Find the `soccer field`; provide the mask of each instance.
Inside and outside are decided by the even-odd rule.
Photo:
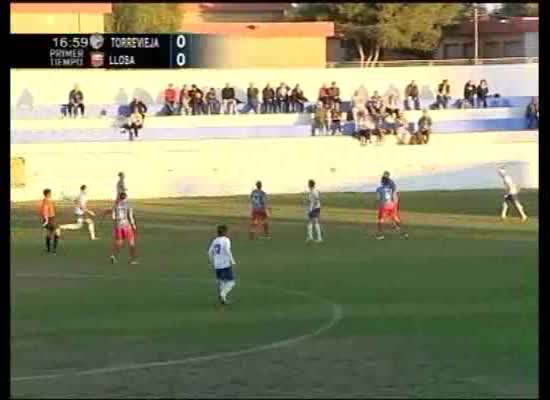
[[[270,195],[273,212],[273,240],[248,240],[248,211],[247,196],[133,201],[139,229],[137,238],[140,266],[129,265],[124,250],[118,265],[110,265],[111,221],[96,217],[99,241],[89,242],[86,230],[64,232],[58,256],[46,255],[35,204],[15,204],[11,212],[11,389],[13,397],[179,397],[417,397],[424,398],[469,397],[537,397],[538,391],[538,191],[523,191],[520,196],[530,220],[522,224],[513,209],[507,222],[499,219],[502,191],[413,192],[401,194],[401,213],[409,241],[389,232],[383,242],[375,240],[374,195],[322,193],[324,244],[305,244],[303,195]],[[218,303],[213,274],[207,263],[206,251],[218,223],[229,224],[237,284],[231,295],[233,304],[225,308]],[[59,223],[72,223],[72,205],[68,202],[57,204]],[[89,202],[90,209],[98,211],[110,207],[108,202]]]

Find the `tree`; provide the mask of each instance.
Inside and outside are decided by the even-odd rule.
[[[113,11],[106,21],[106,31],[116,33],[173,33],[178,31],[181,24],[182,18],[181,8],[178,3],[155,3],[151,4],[145,3],[124,3],[113,3]]]
[[[335,21],[336,31],[355,43],[361,60],[361,66],[370,66],[378,61],[381,49],[407,49],[419,51],[430,51],[436,47],[440,39],[443,27],[452,24],[460,15],[463,5],[450,3],[444,4],[432,3],[312,3],[295,8],[290,16],[291,20],[300,20]]]
[[[533,17],[538,16],[538,3],[504,3],[502,7],[497,10],[496,14],[507,17]]]

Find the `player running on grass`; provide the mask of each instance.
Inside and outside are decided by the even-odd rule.
[[[46,188],[43,192],[44,197],[40,205],[40,214],[42,225],[42,227],[46,229],[46,236],[45,240],[47,253],[57,254],[58,243],[61,233],[59,226],[56,221],[55,205],[51,197],[51,190]],[[53,238],[53,251],[51,246]]]
[[[523,207],[518,198],[519,191],[512,179],[507,173],[504,167],[500,167],[498,172],[502,180],[505,187],[505,192],[504,201],[502,205],[501,219],[506,219],[509,206],[509,204],[513,205],[520,215],[522,221],[527,221],[527,216],[524,211]]]
[[[228,229],[224,224],[217,227],[217,236],[211,243],[208,252],[208,257],[210,265],[214,268],[218,285],[218,297],[221,304],[225,305],[230,304],[227,297],[230,292],[235,286],[235,282],[232,269],[232,266],[236,264],[231,251],[231,240],[227,237]]]
[[[110,258],[112,263],[116,263],[118,254],[123,245],[125,240],[128,242],[130,256],[132,265],[138,264],[136,257],[135,235],[136,229],[136,225],[133,213],[133,211],[128,202],[126,192],[121,192],[112,209],[112,217],[114,222],[113,253]]]
[[[378,187],[376,191],[377,195],[378,210],[377,225],[377,234],[376,238],[380,240],[384,239],[383,228],[383,224],[388,216],[394,222],[394,229],[399,233],[401,228],[400,229],[401,222],[397,210],[395,194],[394,190],[391,185],[388,177],[382,177],[381,186]],[[407,238],[409,237],[406,233],[402,233],[402,237]]]
[[[267,201],[267,195],[262,189],[262,181],[256,181],[256,190],[253,190],[250,196],[251,212],[251,217],[249,234],[251,240],[255,238],[255,235],[259,233],[259,225],[262,224],[265,238],[270,240],[270,230],[268,218],[270,209],[268,208]]]
[[[320,201],[320,193],[315,187],[315,180],[308,180],[308,186],[309,190],[307,194],[307,201],[306,199],[308,205],[307,210],[307,235],[306,242],[310,242],[314,240],[313,233],[315,232],[317,239],[315,239],[315,242],[320,243],[323,241],[321,228],[320,223],[321,204]]]
[[[87,208],[87,186],[83,184],[80,188],[80,192],[78,196],[75,200],[75,206],[74,213],[76,217],[76,224],[69,224],[61,225],[60,228],[62,230],[80,230],[84,226],[84,222],[87,224],[90,237],[90,240],[96,240],[95,231],[95,227],[93,219],[91,217],[95,217],[95,213],[91,210]]]

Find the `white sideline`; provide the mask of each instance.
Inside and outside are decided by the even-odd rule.
[[[253,285],[245,285],[245,286],[275,290],[308,298],[330,305],[332,313],[329,321],[313,331],[309,333],[254,347],[247,349],[229,352],[222,352],[206,355],[174,360],[130,364],[110,367],[98,368],[73,372],[65,372],[53,374],[15,377],[10,377],[10,382],[16,382],[62,378],[72,376],[85,376],[152,368],[189,364],[206,361],[210,361],[256,353],[264,351],[282,348],[310,339],[333,328],[342,318],[343,314],[342,306],[334,303],[324,298],[304,292],[300,291],[284,289],[272,286],[263,285],[254,283]],[[77,274],[50,274],[16,273],[13,277],[20,278],[50,278],[73,279],[123,279],[123,276],[109,275]],[[211,283],[211,281],[196,279],[177,278],[162,278],[154,280],[163,281],[184,280],[190,282]]]

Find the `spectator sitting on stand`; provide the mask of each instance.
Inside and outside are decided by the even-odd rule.
[[[206,106],[204,100],[204,95],[202,91],[196,85],[192,85],[192,88],[190,92],[191,97],[190,100],[190,104],[192,112],[192,115],[201,115],[206,113]]]
[[[139,130],[143,128],[143,118],[141,112],[136,108],[132,108],[132,112],[128,118],[126,123],[122,127],[122,133],[129,133],[129,140],[132,141],[138,137]]]
[[[470,109],[471,108],[475,107],[475,105],[474,100],[476,91],[476,87],[470,79],[465,85],[464,90],[464,98],[463,109],[465,105],[468,105]]]
[[[432,120],[428,113],[428,111],[424,108],[422,116],[418,121],[418,139],[421,141],[419,142],[425,144],[429,143],[432,127]]]
[[[316,105],[314,112],[313,121],[312,132],[312,136],[326,135],[328,130],[328,112],[327,107],[320,100]]]
[[[390,94],[385,105],[385,112],[389,114],[393,114],[396,118],[399,112],[399,107],[398,103],[397,96]]]
[[[366,145],[367,143],[372,144],[371,137],[375,132],[376,126],[373,117],[366,112],[368,111],[362,110],[357,113],[356,128],[356,132],[357,132],[362,146]],[[379,140],[380,142],[380,135],[378,135]]]
[[[331,133],[334,137],[335,134],[341,135],[342,133],[342,127],[341,123],[342,117],[342,113],[340,109],[340,103],[334,101],[333,105],[330,110],[329,115],[331,122]]]
[[[147,112],[147,106],[140,100],[136,97],[135,97],[129,105],[129,110],[134,110],[139,113],[142,117],[142,121],[143,120],[145,119],[145,115]]]
[[[265,113],[273,113],[275,110],[275,93],[274,89],[270,86],[269,82],[264,89],[262,91],[262,112]]]
[[[258,114],[260,110],[259,93],[259,92],[258,88],[254,87],[254,83],[250,83],[249,87],[247,90],[247,106],[249,111],[252,110],[256,114]]]
[[[326,85],[326,83],[323,83],[322,87],[319,90],[318,100],[322,102],[324,105],[328,104],[329,100],[329,91]]]
[[[538,129],[539,117],[539,106],[538,99],[537,97],[533,97],[530,103],[527,105],[526,112],[527,129]]]
[[[410,99],[412,99],[414,104],[414,109],[416,110],[420,110],[419,92],[419,88],[414,80],[406,87],[405,92],[405,100],[404,104],[406,110],[411,110],[410,103],[409,104]]]
[[[69,92],[68,114],[73,117],[77,117],[79,109],[81,117],[83,117],[85,113],[85,106],[83,102],[84,98],[83,94],[78,85],[79,84],[75,84],[73,89]]]
[[[165,115],[174,115],[176,112],[176,101],[177,95],[176,91],[173,86],[173,84],[169,84],[167,90],[166,88],[164,92],[165,110]]]
[[[353,120],[356,121],[360,112],[366,112],[366,99],[359,91],[357,89],[352,97],[351,106],[352,104],[352,110]]]
[[[440,109],[442,108],[446,109],[450,100],[450,86],[447,79],[444,79],[438,86],[437,92],[436,107]]]
[[[296,84],[295,88],[292,89],[290,97],[290,102],[291,112],[301,113],[305,112],[304,111],[305,102],[307,102],[307,98],[304,95],[303,91],[300,87],[299,84]]]
[[[480,108],[483,104],[483,108],[487,108],[487,99],[489,92],[489,90],[488,85],[486,80],[481,80],[476,90],[477,98],[477,107]]]
[[[224,114],[236,114],[236,107],[237,103],[235,97],[235,90],[231,87],[229,83],[226,83],[226,87],[222,89],[221,97],[222,95],[222,105]]]
[[[287,113],[288,111],[289,97],[289,90],[290,88],[283,82],[282,82],[276,91],[276,112],[281,113]]]
[[[214,88],[210,88],[210,89],[207,93],[205,98],[206,102],[206,113],[209,115],[215,114],[219,114],[220,107],[220,103],[216,97],[216,93]]]
[[[397,126],[396,121],[396,114],[391,112],[386,111],[383,115],[383,121],[382,126],[383,134],[387,135],[391,134],[395,135]]]
[[[411,138],[411,134],[408,128],[408,122],[405,116],[402,112],[398,112],[396,120],[396,127],[397,143],[400,144],[406,144],[406,145],[410,144]]]
[[[191,109],[190,102],[191,98],[190,96],[190,92],[186,85],[182,85],[179,96],[179,113],[182,115],[190,115],[191,113]]]
[[[340,104],[341,100],[340,99],[340,89],[337,87],[336,82],[333,81],[328,89],[328,99],[329,103],[331,106],[336,103]]]
[[[371,96],[371,97],[367,103],[367,108],[370,114],[374,116],[379,115],[381,115],[383,110],[383,101],[382,97],[378,94],[378,91],[374,91],[373,96]]]

